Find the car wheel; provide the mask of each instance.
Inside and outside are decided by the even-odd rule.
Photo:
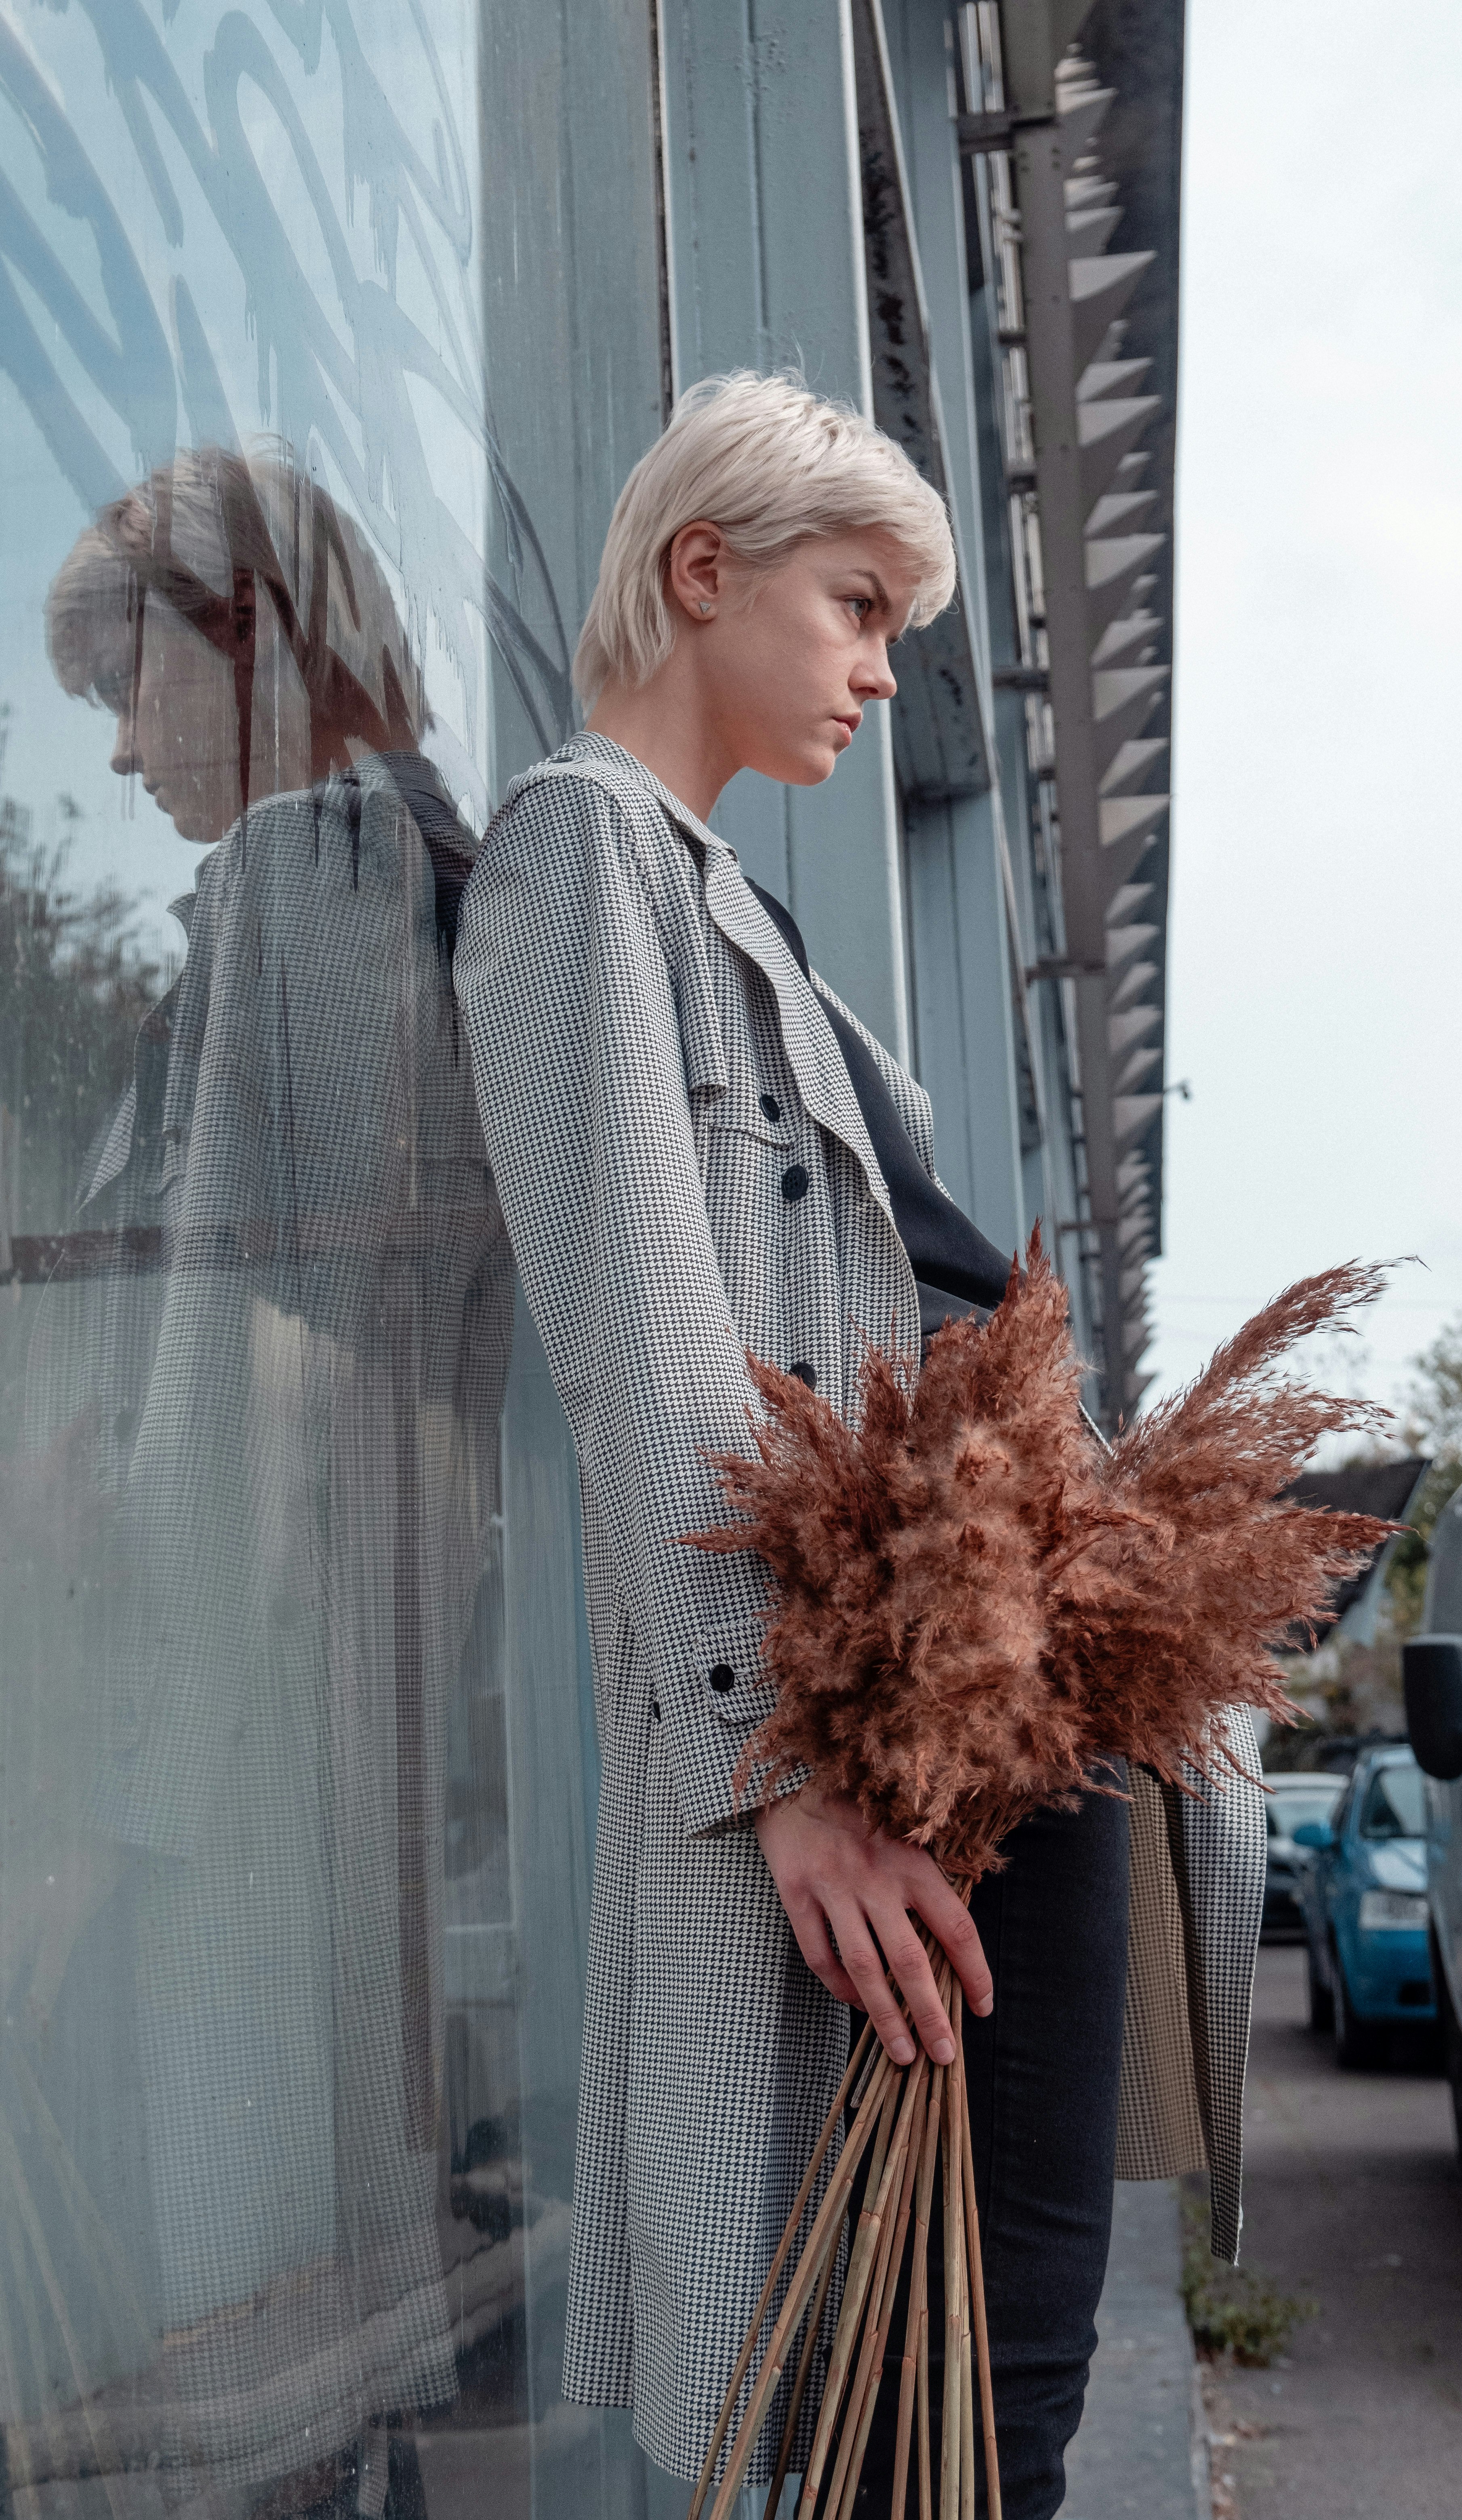
[[[1343,2068],[1357,2068],[1375,2061],[1382,2042],[1377,2027],[1356,2017],[1349,1997],[1343,1964],[1336,1953],[1333,1957],[1333,2024],[1337,2061]]]
[[[1328,2034],[1333,2028],[1334,2016],[1333,1999],[1330,1987],[1324,1983],[1317,1970],[1313,1943],[1306,1943],[1306,1970],[1308,2020],[1311,2031]]]
[[[1431,1957],[1442,2054],[1442,2070],[1450,2086],[1455,2133],[1458,2154],[1462,2159],[1462,2029],[1457,2019],[1434,1932],[1432,1939]]]

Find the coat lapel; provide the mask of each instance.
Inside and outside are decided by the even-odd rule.
[[[780,933],[752,891],[730,847],[638,765],[674,824],[700,846],[704,860],[706,900],[711,918],[724,938],[761,970],[776,996],[784,1043],[804,1105],[815,1121],[845,1145],[861,1167],[873,1196],[891,1227],[894,1221],[887,1188],[838,1042],[815,994]]]
[[[774,992],[785,1048],[803,1104],[815,1122],[845,1145],[858,1164],[891,1238],[894,1279],[899,1288],[894,1344],[918,1351],[918,1299],[912,1268],[899,1237],[889,1193],[840,1046],[815,992],[741,873],[734,851],[703,823],[635,757],[604,737],[585,734],[574,740],[575,753],[629,774],[657,799],[670,822],[695,847],[703,862],[705,895],[710,918],[721,935],[762,972]]]

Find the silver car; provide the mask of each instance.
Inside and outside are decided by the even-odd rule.
[[[1294,1843],[1294,1830],[1304,1822],[1329,1821],[1346,1780],[1344,1776],[1320,1773],[1278,1773],[1264,1777],[1267,1842],[1262,1929],[1265,1940],[1303,1940],[1305,1927],[1300,1876],[1310,1857]]]

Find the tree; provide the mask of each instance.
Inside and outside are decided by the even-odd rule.
[[[53,849],[36,841],[31,809],[12,795],[0,793],[0,1271],[12,1265],[11,1237],[61,1233],[73,1227],[84,1158],[130,1078],[139,1026],[166,984],[168,973],[140,935],[139,903],[112,884],[81,893],[67,882],[68,847],[81,809],[65,793],[54,802],[66,837]],[[37,1292],[15,1280],[0,1310],[0,1462],[19,1437],[22,1380]],[[3,771],[9,709],[0,703],[0,766]]]
[[[1461,1316],[1440,1331],[1432,1346],[1412,1360],[1413,1374],[1394,1440],[1383,1448],[1371,1443],[1334,1466],[1375,1460],[1397,1449],[1431,1458],[1432,1466],[1410,1510],[1409,1526],[1390,1557],[1373,1642],[1332,1633],[1310,1656],[1296,1657],[1289,1684],[1317,1728],[1272,1733],[1264,1751],[1265,1766],[1274,1769],[1310,1767],[1322,1756],[1327,1738],[1405,1731],[1400,1647],[1421,1627],[1432,1535],[1442,1508],[1462,1483],[1462,1320]]]
[[[73,799],[64,793],[54,801],[69,837],[49,851],[34,840],[31,810],[10,795],[0,795],[0,1233],[51,1233],[71,1224],[83,1156],[130,1076],[138,1027],[165,984],[165,970],[139,939],[137,902],[112,884],[81,895],[66,882],[69,835],[81,814]],[[3,768],[9,709],[0,704],[0,764]]]
[[[1411,1515],[1411,1527],[1394,1552],[1387,1577],[1393,1627],[1400,1638],[1416,1633],[1421,1623],[1432,1534],[1440,1511],[1462,1482],[1462,1319],[1461,1315],[1443,1327],[1431,1346],[1413,1360],[1413,1379],[1406,1395],[1408,1434],[1414,1449],[1430,1453],[1434,1464]]]

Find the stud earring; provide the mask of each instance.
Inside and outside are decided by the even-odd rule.
[[[702,601],[699,608],[703,616],[708,614],[711,608],[709,604]]]

